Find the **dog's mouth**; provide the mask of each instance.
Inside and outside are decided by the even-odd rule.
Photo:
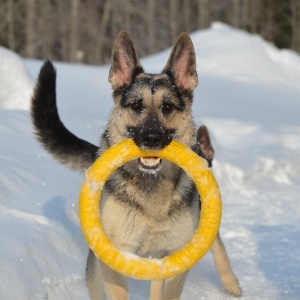
[[[151,173],[154,173],[160,169],[161,163],[161,159],[158,157],[152,156],[150,157],[142,157],[138,159],[138,163],[140,171]]]

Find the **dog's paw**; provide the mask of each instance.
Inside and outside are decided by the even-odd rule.
[[[232,274],[228,275],[230,276],[224,276],[222,279],[222,283],[226,291],[230,294],[236,297],[240,297],[242,293],[242,291],[239,285],[239,283],[236,277]]]

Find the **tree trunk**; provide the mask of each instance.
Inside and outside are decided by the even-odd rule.
[[[103,53],[105,37],[106,30],[109,23],[111,7],[111,2],[110,0],[106,0],[104,5],[103,12],[100,23],[100,27],[98,33],[98,37],[96,43],[96,64],[99,64],[104,62]]]
[[[57,42],[60,46],[60,57],[59,59],[63,61],[69,61],[69,51],[68,32],[69,26],[65,19],[66,19],[66,13],[68,6],[66,2],[67,1],[59,1],[57,5],[57,9],[59,24],[58,23],[59,29],[59,34],[57,38]]]
[[[291,6],[291,10],[292,18],[291,23],[292,21],[292,31],[291,44],[291,48],[299,52],[300,52],[300,4],[299,0],[291,0],[290,4]]]
[[[35,25],[36,9],[35,0],[27,0],[26,5],[26,25],[25,29],[26,33],[26,43],[25,54],[26,56],[31,58],[35,57],[34,36],[35,38]]]
[[[272,41],[273,37],[273,33],[274,27],[273,23],[274,9],[273,0],[267,0],[266,13],[266,18],[265,23],[267,24],[263,27],[267,28],[265,30],[265,35],[263,35],[267,40]]]
[[[44,1],[42,6],[41,4],[42,14],[42,37],[41,35],[42,43],[42,57],[45,58],[50,59],[52,58],[51,43],[53,43],[52,39],[53,37],[51,33],[52,33],[52,29],[51,14],[51,5],[48,1]]]
[[[259,17],[259,13],[262,9],[260,1],[262,0],[251,0],[250,8],[251,12],[251,25],[250,29],[252,33],[257,33],[258,31]]]
[[[12,0],[8,0],[7,3],[7,16],[8,34],[8,46],[11,50],[15,51],[16,47],[15,40],[15,29],[14,10],[14,1]]]
[[[207,28],[210,24],[210,16],[211,18],[210,9],[210,4],[209,0],[198,0],[198,28]]]
[[[183,7],[184,25],[184,31],[189,32],[191,31],[191,1],[189,0],[183,0]]]
[[[152,54],[155,50],[156,49],[155,46],[156,41],[155,40],[155,20],[154,22],[155,2],[152,0],[148,0],[147,3],[147,28],[148,34],[147,34],[148,54]]]
[[[170,18],[171,36],[172,42],[173,44],[178,34],[178,15],[177,17],[178,11],[178,1],[176,0],[171,0],[173,1],[169,1],[170,5]]]
[[[232,22],[233,26],[234,26],[238,28],[240,27],[240,13],[241,9],[240,4],[240,0],[232,0],[233,2],[233,9]]]
[[[69,58],[71,62],[76,62],[77,60],[77,55],[76,57],[77,51],[77,32],[78,16],[79,0],[72,0],[71,3],[70,23],[70,56]]]
[[[131,30],[131,17],[132,7],[131,7],[132,5],[130,0],[127,0],[125,3],[124,8],[123,8],[124,10],[125,24],[125,28],[129,33]]]

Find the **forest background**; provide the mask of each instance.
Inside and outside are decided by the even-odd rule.
[[[260,35],[280,48],[290,48],[300,53],[300,0],[169,0],[47,0],[0,0],[0,45],[11,49],[24,57],[90,64],[104,64],[110,61],[112,44],[118,32],[122,29],[128,30],[134,41],[140,57],[149,55],[171,46],[181,32],[189,32],[210,27],[211,23],[215,21],[220,21],[255,34]]]

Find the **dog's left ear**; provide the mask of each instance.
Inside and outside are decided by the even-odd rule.
[[[124,85],[129,85],[132,81],[134,77],[137,73],[143,72],[139,59],[137,55],[131,38],[127,31],[122,30],[117,36],[113,47],[111,61],[111,67],[109,75],[109,81],[114,89],[116,89]]]
[[[210,166],[211,166],[211,163],[214,157],[214,151],[213,147],[211,143],[210,136],[207,128],[205,125],[201,125],[203,126],[200,126],[197,132],[197,146],[200,151],[205,159],[208,161]]]
[[[166,73],[170,73],[174,77],[175,83],[177,86],[183,89],[193,91],[195,87],[196,87],[198,83],[198,79],[196,69],[196,59],[193,44],[191,39],[187,33],[182,33],[178,38],[173,48],[166,66],[163,72]]]

